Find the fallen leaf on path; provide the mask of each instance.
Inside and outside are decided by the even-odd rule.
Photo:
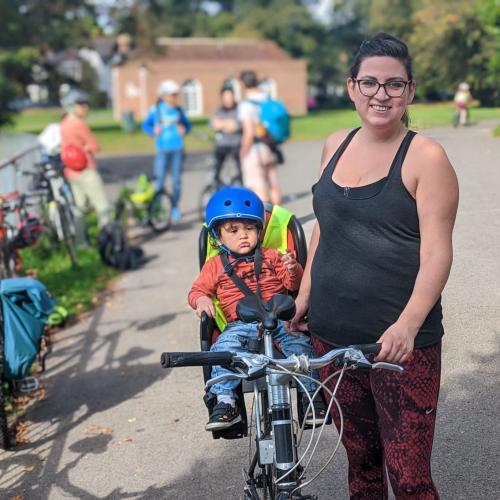
[[[130,437],[128,437],[121,439],[119,442],[119,444],[128,443],[130,443],[134,440]]]
[[[17,496],[13,496],[8,499],[10,500],[24,500],[24,497],[23,497],[19,495],[15,495]]]
[[[137,418],[135,417],[131,417],[133,418],[129,418],[128,421],[130,423],[136,422]]]
[[[109,435],[113,433],[113,429],[110,427],[101,427],[96,425],[92,425],[85,429],[84,433],[90,435]]]
[[[17,444],[24,444],[29,443],[29,439],[28,435],[29,429],[31,422],[27,421],[24,422],[20,421],[17,424],[15,432],[15,439]]]
[[[35,466],[24,466],[22,470],[26,472],[30,472],[34,470],[35,468]]]

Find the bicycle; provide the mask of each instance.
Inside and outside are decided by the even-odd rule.
[[[205,218],[205,209],[209,200],[215,192],[224,187],[242,185],[241,169],[235,158],[233,161],[234,166],[232,175],[227,175],[221,178],[221,172],[228,169],[224,162],[221,166],[216,159],[211,159],[211,171],[209,183],[204,186],[198,198],[198,217],[201,222],[204,222]],[[225,157],[232,155],[234,159],[236,154],[231,148],[227,148],[227,151],[223,151]]]
[[[64,177],[63,172],[63,166],[54,160],[47,160],[35,164],[35,166],[40,168],[40,172],[22,171],[17,171],[21,175],[33,176],[33,185],[34,189],[27,193],[31,196],[41,195],[45,200],[42,207],[42,214],[50,233],[49,238],[65,245],[73,265],[78,266],[78,258],[76,248],[76,230],[73,209],[75,206],[74,198],[69,184]]]
[[[15,227],[5,218],[10,214],[14,213],[18,208],[19,193],[15,192],[0,196],[0,279],[10,278],[14,276],[17,270],[19,270],[22,264],[21,256],[15,244],[16,236]]]
[[[141,174],[137,179],[135,189],[125,186],[120,191],[115,207],[115,220],[126,225],[130,216],[136,220],[139,224],[148,224],[155,233],[161,233],[167,231],[171,225],[172,199],[169,193],[165,189],[155,192],[154,184],[150,182],[145,174]]]
[[[244,297],[238,304],[238,317],[245,322],[257,322],[259,326],[259,340],[264,343],[264,354],[258,353],[258,348],[249,353],[217,352],[166,352],[161,355],[161,365],[165,368],[188,366],[200,366],[223,365],[235,373],[207,380],[206,389],[225,379],[233,378],[251,382],[253,386],[253,424],[255,435],[255,450],[248,455],[252,457],[245,471],[244,500],[304,500],[318,498],[309,494],[303,494],[302,490],[313,482],[332,460],[339,447],[343,431],[343,420],[341,408],[335,396],[345,371],[351,369],[387,369],[402,373],[403,367],[385,362],[372,362],[369,358],[379,352],[380,344],[368,344],[334,349],[321,357],[313,359],[303,355],[282,359],[274,358],[271,332],[276,327],[278,319],[289,320],[295,315],[295,304],[291,296],[275,295],[270,301],[264,302],[257,296]],[[309,407],[314,413],[313,398],[323,388],[331,397],[328,409],[329,414],[334,403],[340,417],[340,425],[338,441],[326,463],[311,479],[306,480],[305,475],[321,438],[326,421],[320,426],[318,437],[313,441],[317,429],[313,428],[304,450],[301,450],[305,424],[298,425],[293,413],[290,384],[292,380],[304,388],[299,376],[304,377],[307,372],[323,367],[334,362],[339,369],[324,382],[318,382],[318,387],[313,397],[309,396]],[[334,376],[339,376],[334,390],[330,391],[325,384]],[[264,388],[259,388],[259,381],[266,380]],[[252,444],[252,436],[250,432],[250,448]]]

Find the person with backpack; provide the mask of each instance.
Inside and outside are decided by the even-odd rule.
[[[238,319],[236,309],[238,302],[247,295],[260,294],[263,300],[270,300],[273,295],[298,289],[303,272],[302,267],[290,252],[282,254],[274,249],[260,246],[260,239],[265,223],[265,212],[263,202],[248,188],[231,186],[223,188],[215,193],[209,201],[206,211],[206,225],[221,253],[206,260],[188,295],[188,302],[198,315],[205,313],[210,317],[215,317],[215,306],[213,301],[216,297],[228,323],[211,348],[211,352],[227,351],[244,352],[248,349],[248,341],[258,335],[256,323],[244,323]],[[204,429],[208,431],[223,430],[242,420],[237,401],[236,389],[240,380],[227,380],[213,385],[209,390],[218,400]],[[309,337],[302,333],[290,334],[285,330],[283,321],[279,321],[277,328],[272,333],[273,339],[278,342],[285,356],[302,354],[313,355]],[[313,399],[314,411],[309,406],[309,398],[303,393],[301,399],[307,425],[321,425],[326,417],[326,406],[319,394]],[[318,384],[309,378],[301,378],[303,385],[313,397]],[[226,368],[215,365],[212,369],[212,378],[228,372]],[[312,373],[313,377],[318,378],[317,373]],[[300,385],[299,391],[304,391]]]
[[[100,146],[86,121],[89,109],[89,96],[86,92],[76,89],[72,89],[61,100],[61,104],[66,113],[60,122],[61,156],[64,166],[64,175],[70,183],[76,206],[75,214],[76,236],[77,245],[84,246],[88,245],[86,234],[86,229],[83,215],[88,203],[94,208],[97,214],[99,227],[103,227],[110,219],[111,207],[104,189],[103,181],[97,169],[95,155],[100,150]]]
[[[265,202],[280,204],[282,200],[277,171],[277,164],[282,161],[282,156],[276,146],[288,138],[289,128],[288,114],[283,104],[266,96],[258,87],[258,79],[256,73],[250,69],[240,73],[240,78],[245,88],[245,98],[239,105],[239,118],[242,128],[242,138],[240,152],[243,180],[244,185],[252,190]]]
[[[191,124],[184,112],[177,102],[180,86],[174,80],[163,80],[157,88],[158,100],[155,106],[151,107],[147,116],[142,125],[142,130],[147,134],[155,138],[156,154],[153,171],[156,181],[156,192],[163,190],[168,167],[172,170],[173,189],[172,198],[172,221],[176,222],[180,220],[182,215],[178,206],[181,194],[181,179],[184,156],[184,136],[190,132]]]

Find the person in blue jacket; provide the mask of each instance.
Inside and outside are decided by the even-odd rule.
[[[156,155],[154,163],[154,174],[156,181],[156,190],[159,191],[163,189],[168,168],[171,168],[173,185],[172,201],[173,205],[172,214],[172,221],[180,221],[181,213],[178,206],[181,192],[181,178],[184,155],[184,136],[191,131],[191,124],[181,107],[176,103],[180,88],[174,80],[164,80],[158,87],[158,100],[156,105],[151,108],[142,126],[142,130],[150,136],[155,137]]]

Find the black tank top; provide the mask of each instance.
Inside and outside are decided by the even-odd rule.
[[[389,170],[388,176],[372,184],[352,188],[339,186],[331,178],[338,160],[358,130],[351,131],[330,160],[320,179],[313,187],[313,207],[320,226],[320,236],[311,271],[311,290],[309,316],[309,329],[320,338],[331,345],[345,345],[375,342],[386,329],[397,320],[410,298],[419,268],[420,234],[416,202],[402,183],[401,168],[415,132],[408,131],[399,148]],[[421,347],[437,343],[443,334],[441,300],[439,299],[426,318],[415,340],[415,347]]]

